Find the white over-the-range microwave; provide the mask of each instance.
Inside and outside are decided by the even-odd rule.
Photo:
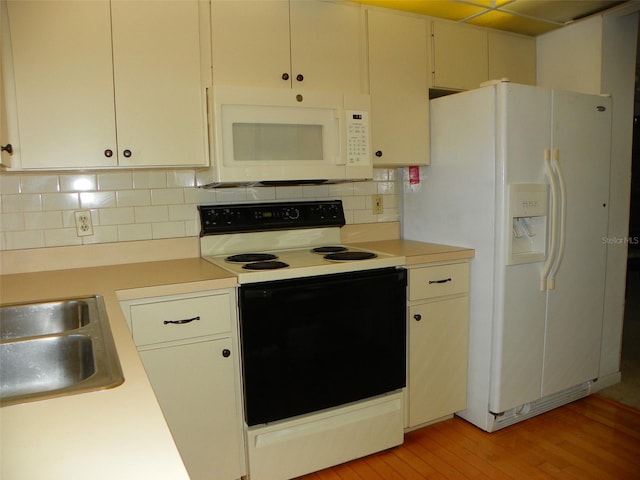
[[[370,142],[369,95],[282,89],[214,86],[208,90],[209,139],[211,168],[197,172],[197,186],[213,186],[256,184],[318,183],[370,179],[373,172]]]

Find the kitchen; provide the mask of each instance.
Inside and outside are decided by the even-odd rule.
[[[226,189],[195,189],[195,171],[187,168],[179,170],[168,169],[66,172],[2,175],[3,231],[2,273],[26,271],[54,270],[62,268],[160,260],[170,261],[200,256],[197,238],[199,227],[194,205],[299,199],[343,198],[347,226],[351,233],[348,243],[386,238],[399,228],[401,190],[403,186],[402,170],[382,167],[374,169],[374,177],[371,181],[328,185],[245,187]],[[608,293],[611,312],[611,328],[606,330],[609,337],[604,347],[613,353],[603,357],[603,371],[615,374],[620,331],[619,316],[621,289],[613,288]],[[70,211],[91,210],[93,235],[78,237]],[[557,32],[538,40],[538,52],[557,49],[556,42],[567,45]],[[568,34],[581,35],[593,27],[595,21],[564,27]],[[577,80],[569,76],[567,82],[576,80],[576,87],[592,92],[592,77],[580,76]],[[624,209],[615,207],[624,204],[623,199],[612,198],[610,209],[624,216]],[[381,196],[383,214],[373,213],[373,196]],[[602,59],[614,63],[606,72],[611,75],[618,68],[612,57],[603,51]],[[611,236],[623,236],[624,227],[613,222]],[[615,80],[611,79],[603,91],[612,91]],[[555,64],[551,72],[560,76],[562,70]],[[624,147],[625,143],[613,141],[614,149]],[[563,80],[543,79],[549,85]],[[585,47],[585,55],[592,55],[593,49]],[[614,129],[615,134],[622,135],[625,129]],[[624,167],[617,174],[624,178]],[[74,258],[79,263],[70,263],[70,257]],[[620,255],[616,250],[611,255]]]

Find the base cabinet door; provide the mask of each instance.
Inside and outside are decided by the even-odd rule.
[[[191,478],[228,480],[237,478],[238,460],[234,447],[240,442],[236,416],[229,413],[236,411],[235,404],[233,357],[238,354],[232,347],[231,338],[221,339],[141,351],[140,355],[172,434]]]
[[[452,414],[466,408],[466,402],[468,331],[468,295],[460,297],[438,300],[409,307],[409,350],[408,415],[409,427],[420,425]]]

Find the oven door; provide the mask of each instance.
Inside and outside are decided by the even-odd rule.
[[[242,285],[240,289],[240,316],[246,422],[251,426],[321,410],[397,390],[405,386],[406,370],[406,293],[407,277],[405,269],[384,269]]]

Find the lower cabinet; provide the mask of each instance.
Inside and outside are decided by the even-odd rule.
[[[466,408],[468,347],[469,299],[468,295],[469,283],[469,267],[467,263],[409,268],[408,351],[407,412],[406,427],[410,428],[429,423],[449,416]]]
[[[237,479],[246,474],[242,430],[239,370],[239,352],[235,320],[235,290],[224,290],[197,294],[150,298],[122,302],[122,306],[142,361],[164,415],[191,479],[228,480]]]

